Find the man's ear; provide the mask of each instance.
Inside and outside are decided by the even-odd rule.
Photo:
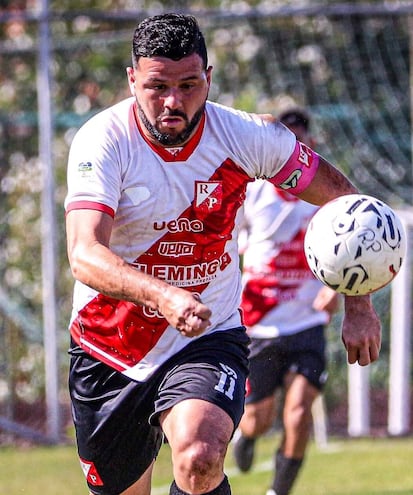
[[[136,80],[135,76],[135,72],[133,68],[134,67],[127,67],[126,70],[128,82],[129,87],[132,95],[134,96],[135,94],[135,84]]]
[[[209,87],[211,83],[211,80],[213,68],[212,66],[208,66],[208,68],[206,70],[206,74],[208,85]]]

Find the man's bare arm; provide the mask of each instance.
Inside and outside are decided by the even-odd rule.
[[[358,362],[362,366],[367,365],[378,359],[381,345],[381,323],[373,306],[370,296],[345,296],[344,311],[344,317],[342,327],[342,339],[348,355],[348,360],[350,364]],[[341,195],[358,193],[357,189],[343,174],[321,156],[318,169],[314,178],[310,184],[298,197],[311,203],[321,205]]]
[[[108,214],[93,210],[73,210],[67,214],[66,221],[68,257],[73,275],[76,279],[101,293],[114,298],[128,301],[149,307],[160,312],[172,326],[178,329],[183,335],[192,336],[201,334],[210,324],[209,320],[211,313],[208,307],[203,304],[196,295],[183,289],[172,286],[164,281],[153,277],[138,270],[126,262],[109,249],[109,242],[113,221]]]
[[[298,194],[300,198],[312,204],[321,205],[339,196],[346,194],[353,194],[359,192],[356,187],[352,184],[346,176],[326,160],[320,156],[319,161],[318,169],[314,178],[310,184],[302,193]]]

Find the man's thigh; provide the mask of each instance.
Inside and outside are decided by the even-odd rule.
[[[72,356],[69,382],[72,401],[73,420],[75,425],[78,451],[81,465],[91,492],[100,495],[109,495],[118,494],[125,490],[140,478],[147,470],[156,457],[162,442],[163,435],[160,428],[149,424],[149,417],[153,407],[153,391],[145,384],[134,382],[102,363],[84,354],[80,353]]]

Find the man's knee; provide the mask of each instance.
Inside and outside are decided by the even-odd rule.
[[[227,448],[227,442],[219,439],[212,438],[208,441],[204,440],[196,440],[184,446],[178,447],[173,454],[174,460],[174,467],[184,472],[191,473],[191,476],[198,477],[206,476],[210,473],[222,469]]]
[[[296,430],[307,431],[311,427],[312,421],[312,417],[311,408],[308,404],[302,403],[298,403],[293,406],[289,408],[284,411],[284,425],[286,429],[292,429]]]

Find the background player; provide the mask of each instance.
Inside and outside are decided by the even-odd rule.
[[[282,414],[283,432],[280,445],[275,454],[275,474],[269,494],[288,495],[302,464],[312,425],[311,406],[322,389],[326,378],[325,345],[324,326],[338,306],[338,294],[314,279],[305,259],[303,241],[308,221],[316,211],[316,207],[276,188],[268,182],[257,181],[248,186],[245,207],[245,229],[247,236],[244,254],[244,288],[242,302],[244,317],[251,338],[250,373],[247,383],[246,407],[233,448],[234,457],[239,468],[243,471],[248,471],[252,464],[256,438],[273,426],[278,406],[275,400],[277,390],[282,389],[284,402]],[[279,120],[292,130],[301,142],[313,147],[314,142],[309,132],[309,116],[303,109],[293,108],[280,115]]]

